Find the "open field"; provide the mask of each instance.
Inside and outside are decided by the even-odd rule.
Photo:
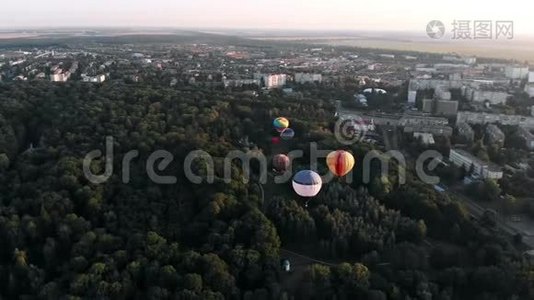
[[[258,32],[210,31],[201,31],[200,34],[206,34],[212,36],[237,36],[248,39],[277,42],[287,42],[303,44],[358,47],[369,48],[438,53],[452,53],[504,59],[513,59],[521,62],[526,61],[534,62],[534,38],[518,37],[511,40],[453,40],[449,34],[438,40],[431,39],[424,34],[386,32],[344,33],[339,34],[327,32],[289,32],[285,33],[277,32],[262,33]],[[185,36],[194,35],[193,31],[183,31],[169,28],[135,29],[117,29],[60,29],[0,31],[0,41],[7,42],[11,40],[17,43],[40,39],[79,38],[143,36],[166,36],[170,37],[174,35]]]
[[[464,40],[460,41],[445,37],[440,40],[433,40],[429,38],[415,37],[406,37],[402,36],[396,37],[393,36],[389,37],[356,36],[352,37],[348,36],[333,36],[329,37],[325,36],[266,36],[262,37],[251,37],[255,39],[275,41],[290,41],[307,44],[321,44],[335,46],[347,46],[396,50],[441,53],[449,53],[453,52],[466,55],[474,55],[480,57],[489,57],[505,59],[513,59],[521,61],[534,61],[534,40],[525,39],[519,40]]]
[[[10,32],[8,33],[0,32],[0,39],[11,39],[26,38],[30,38],[39,36],[39,34],[27,33]]]

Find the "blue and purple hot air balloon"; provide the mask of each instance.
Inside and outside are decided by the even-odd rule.
[[[292,185],[295,192],[299,195],[303,197],[313,197],[317,195],[320,191],[322,186],[322,181],[321,176],[317,173],[313,171],[309,170],[302,170],[295,174],[293,178]]]
[[[295,135],[295,134],[294,130],[290,128],[286,128],[280,133],[280,137],[284,140],[291,140]]]

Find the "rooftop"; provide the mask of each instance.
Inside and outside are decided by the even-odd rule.
[[[462,149],[459,149],[455,148],[450,150],[452,151],[450,152],[454,151],[462,156],[466,157],[478,165],[485,167],[490,171],[494,172],[498,172],[502,171],[502,168],[496,164],[491,162],[486,162],[481,160],[475,156],[468,152]]]

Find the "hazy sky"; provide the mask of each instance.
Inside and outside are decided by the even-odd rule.
[[[449,25],[454,19],[482,20],[513,20],[516,34],[534,34],[534,3],[530,0],[508,0],[504,2],[477,0],[444,0],[440,1],[414,0],[397,1],[371,0],[362,1],[352,0],[262,0],[106,0],[2,0],[2,17],[0,21],[0,28],[30,27],[87,26],[133,26],[154,27],[162,26],[183,27],[205,27],[291,29],[329,29],[378,30],[423,30],[429,20],[438,19]]]

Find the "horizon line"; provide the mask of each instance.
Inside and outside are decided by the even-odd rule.
[[[78,25],[74,26],[70,25],[43,26],[37,25],[38,26],[0,26],[0,33],[5,33],[11,31],[38,30],[90,30],[94,29],[105,30],[127,30],[131,31],[140,30],[174,30],[199,32],[208,31],[226,31],[230,32],[241,31],[264,32],[281,32],[290,33],[294,32],[303,33],[313,33],[314,36],[322,33],[401,33],[417,35],[424,35],[424,30],[408,29],[378,29],[338,28],[318,29],[296,28],[266,27],[253,27],[209,26],[177,26],[163,25],[159,26],[153,25],[142,26],[112,25]],[[521,33],[514,36],[520,40],[529,39],[534,39],[534,33],[527,34]]]

